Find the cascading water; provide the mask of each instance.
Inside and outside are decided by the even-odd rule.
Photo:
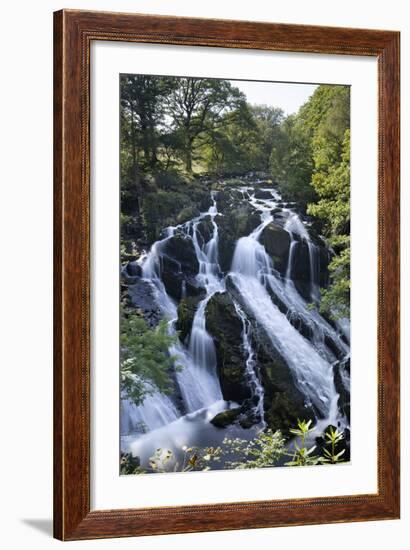
[[[125,398],[121,399],[121,430],[123,435],[154,430],[164,425],[166,425],[176,420],[179,416],[177,409],[169,398],[159,391],[155,391],[146,397],[141,405],[138,406],[129,399]]]
[[[297,213],[291,213],[290,212],[284,227],[290,236],[291,242],[289,253],[289,258],[288,269],[286,275],[287,279],[291,281],[292,275],[292,270],[296,249],[298,244],[293,235],[295,234],[300,238],[302,242],[305,242],[308,248],[309,257],[310,279],[310,296],[313,301],[318,301],[320,297],[319,290],[319,260],[318,251],[316,245],[313,243],[307,230]]]
[[[310,239],[308,232],[296,213],[290,212],[284,227],[290,234],[291,240],[288,265],[284,282],[274,269],[272,262],[265,249],[258,240],[263,230],[272,220],[269,210],[277,197],[272,192],[272,198],[266,201],[259,199],[257,204],[251,199],[257,209],[261,211],[261,224],[248,236],[238,240],[233,258],[230,277],[238,290],[246,306],[263,328],[294,374],[295,382],[299,389],[306,397],[307,404],[312,404],[320,416],[330,423],[340,422],[337,406],[338,394],[335,389],[332,364],[329,360],[329,353],[324,344],[324,337],[327,333],[334,339],[343,352],[347,353],[347,348],[335,331],[317,312],[308,310],[306,303],[297,291],[291,279],[292,260],[292,246],[295,242],[291,233],[296,234],[308,243]],[[312,326],[314,341],[310,342],[299,333],[291,324],[288,317],[270,300],[269,289],[285,303],[289,317],[295,313]]]
[[[163,446],[178,452],[182,444],[214,444],[223,438],[223,433],[208,422],[217,414],[239,404],[224,402],[218,374],[217,356],[214,341],[207,329],[207,305],[217,293],[230,292],[236,313],[242,324],[241,342],[244,355],[244,378],[250,394],[254,424],[263,429],[266,425],[264,418],[264,390],[260,375],[257,356],[252,344],[253,332],[262,330],[291,371],[295,385],[305,398],[305,403],[316,411],[319,426],[324,428],[329,424],[348,425],[338,408],[338,394],[335,387],[333,367],[340,358],[348,357],[349,349],[347,342],[348,324],[346,320],[340,321],[338,328],[326,321],[299,293],[294,283],[294,269],[300,243],[305,243],[309,253],[310,298],[315,304],[319,299],[319,250],[299,215],[290,208],[283,207],[283,228],[289,235],[290,241],[287,264],[281,276],[264,246],[261,237],[265,230],[274,220],[273,211],[282,198],[272,188],[264,189],[265,198],[256,198],[253,186],[239,188],[244,202],[260,213],[260,224],[246,236],[236,241],[230,273],[222,273],[218,260],[219,228],[217,202],[212,194],[212,205],[207,211],[179,226],[166,228],[164,238],[153,244],[148,254],[142,255],[139,261],[144,282],[151,288],[157,305],[168,322],[169,332],[175,335],[178,316],[177,302],[168,293],[162,277],[164,257],[169,260],[167,253],[168,242],[179,234],[192,243],[198,267],[195,281],[202,294],[197,304],[189,334],[184,343],[178,340],[168,351],[179,367],[174,374],[180,400],[155,391],[145,399],[142,405],[137,406],[124,396],[121,405],[121,431],[125,437],[123,448],[148,460],[151,450]],[[201,225],[205,220],[211,229],[207,241],[201,233]],[[346,388],[349,384],[349,373],[344,368],[339,373]],[[181,286],[181,300],[188,295],[187,279],[183,279]],[[230,283],[236,288],[231,295]]]
[[[259,376],[255,355],[251,341],[251,324],[242,309],[236,301],[234,303],[236,311],[242,322],[243,329],[242,332],[242,343],[246,358],[246,372],[248,385],[250,389],[253,403],[253,407],[257,421],[264,427],[266,426],[264,419],[264,409],[263,405],[264,391]]]
[[[199,266],[199,271],[196,277],[199,285],[205,289],[207,296],[199,303],[193,320],[188,349],[189,354],[184,352],[185,364],[189,368],[185,368],[177,375],[188,412],[208,406],[217,401],[222,400],[222,395],[216,371],[216,357],[215,346],[212,338],[206,330],[206,324],[205,313],[208,302],[216,292],[225,290],[218,263],[218,229],[215,219],[217,212],[215,200],[213,200],[213,204],[206,213],[183,227],[184,232],[188,235],[192,234],[192,240]],[[211,239],[201,247],[199,243],[198,226],[201,220],[206,216],[210,217],[213,229]]]
[[[319,354],[314,348],[291,324],[287,318],[271,300],[265,286],[262,281],[268,267],[268,274],[272,271],[270,259],[263,247],[255,238],[245,237],[238,240],[232,264],[231,278],[239,292],[246,308],[250,310],[257,321],[263,328],[294,374],[296,384],[307,399],[316,409],[322,417],[327,417],[330,411],[331,403],[335,393],[332,368]]]

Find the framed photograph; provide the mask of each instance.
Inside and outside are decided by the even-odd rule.
[[[399,518],[399,32],[64,10],[54,13],[54,214],[55,218],[54,303],[54,537],[67,540]]]

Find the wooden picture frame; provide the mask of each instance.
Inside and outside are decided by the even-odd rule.
[[[210,20],[130,14],[62,10],[54,13],[54,358],[54,537],[69,540],[220,530],[390,519],[398,518],[400,506],[399,447],[399,93],[399,32],[219,20]],[[378,171],[378,490],[376,494],[156,508],[90,511],[90,228],[90,149],[89,120],[90,46],[93,40],[158,43],[165,44],[370,56],[378,59],[378,142],[379,146]]]

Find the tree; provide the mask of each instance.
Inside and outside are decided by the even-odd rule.
[[[350,171],[350,130],[346,129],[340,162],[321,163],[321,170],[316,172],[313,177],[312,183],[319,197],[319,202],[308,205],[308,213],[321,219],[324,224],[324,231],[328,238],[328,243],[334,249],[335,254],[329,265],[331,284],[330,288],[326,289],[322,292],[321,310],[330,313],[333,318],[348,316],[350,303]]]
[[[284,199],[295,200],[305,203],[314,200],[315,194],[311,184],[311,180],[313,169],[313,161],[312,156],[311,141],[308,134],[303,126],[299,122],[297,116],[291,115],[286,118],[282,123],[280,128],[276,133],[272,150],[270,157],[270,169],[273,179],[277,182]]]
[[[272,150],[280,132],[280,127],[284,118],[284,114],[282,109],[265,105],[253,105],[250,110],[255,120],[257,129],[259,149],[259,154],[261,169],[265,170],[269,170],[270,157]]]
[[[158,162],[157,154],[158,142],[158,128],[163,123],[165,114],[165,100],[175,87],[175,79],[170,78],[145,75],[121,75],[121,111],[123,144],[131,151],[132,169],[136,172],[138,161],[138,155],[140,148],[144,156],[144,164],[152,169]]]
[[[338,86],[320,85],[305,104],[300,108],[297,114],[289,116],[282,121],[275,135],[270,160],[270,168],[272,176],[277,182],[284,198],[307,203],[307,212],[321,221],[323,232],[334,252],[334,256],[329,265],[331,286],[322,292],[321,311],[330,313],[332,317],[346,316],[349,312],[350,292],[350,145],[350,91],[348,86]]]
[[[227,80],[184,78],[175,79],[177,85],[174,91],[168,98],[167,111],[172,120],[171,126],[180,139],[182,154],[187,172],[192,174],[192,165],[196,150],[202,145],[205,134],[214,132],[221,125],[225,115],[230,111],[237,109],[245,100],[244,96],[238,89],[233,87]]]
[[[125,314],[122,310],[120,343],[121,349],[121,389],[138,405],[142,403],[146,395],[150,394],[157,390],[167,393],[171,388],[172,381],[168,373],[175,363],[175,358],[169,353],[169,349],[177,340],[176,336],[169,334],[166,320],[161,321],[156,328],[151,329],[144,319],[134,314]]]
[[[203,145],[201,148],[201,152],[209,170],[219,174],[228,173],[242,173],[263,168],[261,158],[260,137],[257,122],[252,111],[246,103],[242,103],[238,108],[225,114],[222,119],[221,124],[203,138]]]

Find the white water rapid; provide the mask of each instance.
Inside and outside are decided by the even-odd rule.
[[[239,189],[248,208],[260,214],[260,225],[236,241],[230,271],[223,273],[219,261],[220,219],[217,197],[212,194],[212,204],[207,211],[183,224],[165,229],[165,237],[154,243],[149,252],[140,257],[141,279],[151,289],[155,302],[163,317],[167,319],[169,334],[175,334],[178,317],[178,300],[169,295],[163,273],[164,259],[169,260],[168,245],[175,236],[191,241],[198,267],[193,279],[200,292],[188,337],[170,347],[169,352],[178,367],[173,374],[176,391],[168,396],[154,390],[139,407],[124,395],[121,401],[121,421],[122,449],[147,460],[154,449],[160,447],[178,450],[182,445],[205,444],[212,445],[221,441],[225,432],[209,423],[215,415],[240,404],[224,400],[218,373],[218,357],[213,338],[207,329],[207,305],[217,293],[229,292],[237,315],[242,324],[241,347],[243,352],[244,382],[249,390],[253,423],[259,430],[266,427],[264,415],[264,388],[254,344],[255,332],[261,331],[283,363],[288,367],[295,385],[304,398],[306,407],[311,407],[315,412],[319,426],[325,428],[329,424],[347,426],[348,422],[337,406],[339,397],[334,380],[334,366],[349,354],[347,339],[349,324],[347,320],[340,321],[338,327],[325,320],[313,305],[320,301],[320,247],[313,242],[305,221],[292,207],[281,206],[282,228],[290,236],[287,262],[281,275],[264,246],[262,236],[270,223],[277,222],[273,212],[282,199],[275,189],[263,188],[264,198],[257,198],[253,185],[245,185]],[[297,289],[294,279],[296,261],[302,245],[308,250],[309,265],[308,301]],[[189,285],[193,282],[185,277],[181,284],[181,300],[190,295]],[[348,371],[344,370],[340,374],[344,386],[348,388],[350,383]],[[201,226],[205,221],[210,229],[207,241],[201,233]],[[234,426],[230,433],[244,437],[240,427]],[[175,265],[180,265],[176,259],[171,258]],[[181,266],[178,273],[183,275]]]

